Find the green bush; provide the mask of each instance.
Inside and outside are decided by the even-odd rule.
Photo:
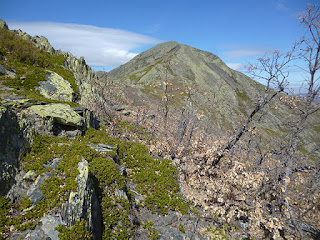
[[[60,232],[59,233],[58,235],[60,240],[79,240],[77,239],[86,240],[91,240],[92,238],[92,236],[88,231],[85,226],[86,222],[83,220],[80,221],[76,221],[74,225],[70,228],[60,225],[55,229]]]

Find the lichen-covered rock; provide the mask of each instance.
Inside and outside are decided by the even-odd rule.
[[[68,202],[66,206],[65,216],[64,217],[66,221],[68,226],[74,225],[76,220],[85,219],[88,225],[87,228],[93,235],[95,239],[100,239],[102,230],[101,221],[101,216],[99,203],[94,190],[94,186],[92,181],[89,177],[89,168],[88,163],[83,157],[78,166],[79,174],[76,179],[78,183],[77,191],[70,193]]]
[[[40,86],[38,88],[41,94],[45,97],[49,99],[52,99],[62,101],[67,101],[72,102],[73,98],[74,92],[69,82],[62,78],[61,76],[54,72],[49,73],[51,74],[46,75],[46,77],[47,81],[41,81],[39,82]]]
[[[69,52],[63,52],[61,53],[65,58],[66,56],[66,60],[64,63],[64,67],[67,69],[72,71],[75,77],[78,87],[80,95],[80,104],[86,108],[90,108],[90,103],[91,105],[94,99],[99,97],[94,86],[94,83],[98,81],[98,78],[95,73],[86,63],[83,57],[77,58],[76,58]]]
[[[58,123],[63,125],[67,125],[75,127],[80,128],[83,126],[84,122],[83,117],[82,117],[78,114],[67,104],[48,104],[46,105],[38,105],[32,106],[25,110],[25,113],[30,114],[36,114],[42,117],[43,118],[52,118]]]

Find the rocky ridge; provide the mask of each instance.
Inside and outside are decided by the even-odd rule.
[[[1,49],[1,60],[4,64],[0,82],[1,109],[0,120],[1,149],[0,153],[1,173],[1,197],[1,237],[7,239],[61,239],[62,235],[79,239],[79,230],[82,239],[108,239],[112,236],[119,239],[130,236],[136,239],[156,238],[160,238],[197,239],[201,236],[193,232],[198,226],[187,227],[179,230],[177,223],[184,224],[184,219],[175,210],[167,213],[172,219],[155,212],[158,204],[161,211],[168,211],[168,203],[171,210],[187,207],[176,188],[174,168],[166,161],[160,162],[151,158],[145,148],[133,143],[110,139],[102,130],[91,130],[98,128],[98,122],[92,111],[85,107],[91,107],[92,97],[95,93],[94,83],[97,78],[92,70],[86,64],[83,58],[76,59],[72,54],[54,50],[45,37],[32,37],[21,31],[14,31],[14,33],[52,55],[65,57],[64,68],[73,72],[79,95],[75,96],[74,88],[59,74],[48,67],[45,71],[46,80],[39,81],[37,86],[25,90],[42,95],[41,100],[37,98],[27,98],[21,94],[20,85],[14,82],[23,83],[31,78],[20,72],[7,49]],[[160,188],[156,191],[164,191],[158,197],[167,196],[167,201],[152,200],[152,193],[148,190],[142,195],[140,183],[132,183],[135,176],[127,172],[125,164],[130,166],[129,159],[125,161],[126,153],[120,151],[131,151],[129,146],[139,149],[129,155],[138,154],[137,158],[142,154],[143,161],[150,161],[156,168],[151,170],[158,173],[164,171],[156,165],[168,168],[170,179],[175,188],[169,193]],[[162,228],[161,224],[153,224],[148,218],[144,218],[143,210],[156,217],[168,227]],[[33,72],[37,71],[37,65],[25,64],[24,68]],[[156,202],[148,207],[143,206],[146,200]],[[89,131],[98,131],[90,136]],[[75,106],[74,101],[78,102],[81,106]],[[134,196],[141,200],[136,203]],[[4,23],[4,31],[9,31]],[[18,75],[14,76],[14,71],[19,71]],[[10,74],[15,78],[8,80]],[[12,87],[5,85],[9,81]],[[116,141],[115,147],[111,142]],[[65,92],[58,89],[69,90]],[[194,215],[191,211],[190,218]],[[171,198],[175,201],[170,203]]]
[[[156,105],[161,105],[159,98],[163,97],[163,81],[172,82],[171,94],[181,96],[173,99],[170,106],[184,105],[188,96],[187,89],[192,88],[200,92],[207,90],[208,99],[214,102],[213,106],[209,106],[196,94],[192,94],[194,106],[200,105],[206,115],[214,108],[218,120],[214,124],[226,122],[230,126],[233,115],[228,115],[231,106],[237,114],[245,116],[261,86],[247,77],[230,69],[215,55],[173,42],[163,43],[139,55],[128,63],[108,73],[94,73],[86,64],[83,58],[77,59],[72,54],[54,50],[44,37],[32,37],[18,30],[16,33],[52,55],[64,57],[63,68],[71,70],[78,88],[78,95],[69,94],[62,102],[51,102],[51,100],[61,101],[61,94],[54,95],[42,92],[44,99],[26,99],[10,87],[0,84],[1,106],[0,110],[1,136],[0,161],[1,165],[1,185],[6,186],[1,195],[6,195],[15,205],[8,203],[2,205],[7,207],[5,222],[1,214],[0,221],[4,222],[4,236],[9,239],[57,239],[65,237],[72,239],[79,239],[79,231],[82,239],[90,239],[90,233],[94,239],[124,239],[128,237],[135,239],[197,239],[224,238],[241,239],[259,236],[279,238],[288,231],[281,219],[268,218],[256,202],[241,191],[251,191],[254,185],[263,186],[264,175],[256,172],[247,172],[244,164],[237,161],[227,166],[222,165],[213,172],[209,179],[206,174],[212,169],[203,169],[199,163],[208,149],[202,148],[200,154],[190,159],[176,157],[173,162],[166,159],[155,151],[151,152],[137,142],[145,137],[150,138],[143,128],[131,127],[137,125],[119,121],[117,132],[105,125],[97,131],[98,122],[92,111],[96,109],[95,103],[105,101],[99,90],[99,82],[110,78],[123,87],[123,92],[128,104],[123,104],[114,99],[110,100],[117,104],[112,108],[130,117],[138,118],[140,113],[133,104],[154,106],[154,102],[142,102],[146,99],[156,100]],[[308,238],[315,238],[319,235],[317,225],[308,218],[303,222],[299,223]],[[44,81],[31,91],[41,91],[60,88],[50,78],[50,72],[46,72],[46,82]],[[152,122],[159,116],[157,112],[148,112],[145,117]],[[130,131],[141,134],[132,142],[127,134]],[[269,120],[277,122],[286,112],[279,111],[276,120]],[[13,73],[14,67],[5,67],[5,73]],[[105,132],[110,132],[122,138],[112,138]],[[171,162],[181,170],[178,178],[176,169]],[[61,80],[68,85],[60,74],[55,73]],[[2,76],[1,80],[8,81],[7,74]],[[26,79],[19,79],[18,74],[14,80],[22,82]],[[307,174],[311,175],[313,169],[307,170]],[[78,102],[80,106],[73,106],[74,102]],[[2,59],[10,56],[7,52]],[[318,206],[315,199],[313,206]]]

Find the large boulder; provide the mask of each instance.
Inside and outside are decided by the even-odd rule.
[[[41,94],[45,97],[49,99],[52,99],[62,101],[66,101],[70,102],[73,100],[74,92],[69,82],[62,78],[61,76],[54,72],[50,72],[52,73],[46,75],[46,77],[47,81],[43,81],[39,82],[40,86],[38,88]]]
[[[58,104],[36,105],[30,107],[25,110],[26,115],[27,114],[35,114],[45,119],[47,119],[51,118],[56,122],[60,124],[74,127],[78,128],[82,128],[84,123],[84,119],[67,104],[62,104]]]

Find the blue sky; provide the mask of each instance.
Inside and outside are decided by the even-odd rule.
[[[57,0],[53,1],[41,0],[0,0],[0,18],[6,21],[11,29],[21,29],[32,35],[45,35],[55,48],[71,52],[77,56],[84,56],[89,65],[107,70],[126,62],[139,53],[161,42],[172,40],[198,48],[216,54],[231,67],[237,70],[243,70],[243,66],[261,56],[267,51],[277,49],[283,51],[290,49],[291,44],[301,36],[303,31],[297,22],[297,15],[303,11],[307,3],[315,4],[319,1],[291,0],[226,0],[222,1],[206,0],[172,0],[152,1],[148,0],[122,1],[91,1]]]

